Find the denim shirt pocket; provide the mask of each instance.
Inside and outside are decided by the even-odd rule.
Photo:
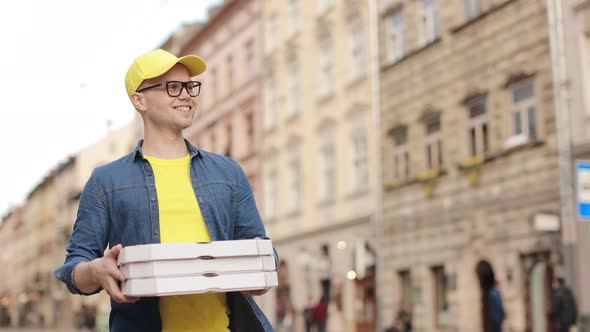
[[[112,208],[111,211],[112,225],[110,241],[115,241],[115,244],[120,243],[124,245],[132,245],[148,243],[153,243],[152,236],[152,228],[159,229],[159,226],[152,216],[153,212],[157,214],[157,204],[152,210],[150,196],[148,192],[148,186],[144,184],[128,184],[114,187],[106,191],[106,195]]]
[[[222,231],[216,235],[210,234],[214,239],[220,240],[231,239],[231,234],[229,234],[229,230],[233,229],[233,221],[235,213],[236,198],[234,185],[228,182],[208,182],[199,185],[199,190],[202,196],[202,200],[201,209],[205,207],[206,211],[201,211],[208,226],[216,228],[208,230],[212,232]]]

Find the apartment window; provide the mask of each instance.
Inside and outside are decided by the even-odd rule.
[[[352,167],[354,171],[353,174],[353,192],[363,192],[369,185],[369,173],[367,149],[367,136],[365,130],[360,129],[353,133],[351,138],[352,148]]]
[[[247,140],[245,145],[247,151],[247,155],[249,155],[255,152],[256,141],[255,136],[255,112],[251,111],[253,112],[250,112],[246,113],[246,119],[245,117],[246,123],[246,130]]]
[[[332,202],[335,198],[336,184],[336,159],[334,135],[334,129],[332,125],[324,126],[320,129],[320,138],[319,163],[319,199],[320,203]]]
[[[269,130],[275,127],[277,119],[277,106],[278,108],[277,99],[277,95],[276,80],[273,73],[266,82],[265,109],[264,126],[265,130]]]
[[[441,126],[440,115],[427,119],[424,124],[426,139],[425,137],[426,151],[426,155],[427,167],[429,170],[434,169],[441,169],[443,162],[442,145],[441,130]]]
[[[412,298],[412,289],[411,274],[410,270],[403,270],[398,272],[398,276],[400,292],[399,291],[400,297],[399,302],[401,307],[408,309],[412,307],[413,303]]]
[[[388,60],[392,62],[400,59],[404,56],[405,50],[405,41],[404,16],[400,9],[399,11],[395,12],[389,16],[387,32],[388,32],[387,38],[388,56]]]
[[[299,112],[300,108],[300,77],[299,68],[297,63],[293,63],[289,66],[288,79],[288,117],[290,118],[294,116]]]
[[[515,136],[523,136],[529,139],[533,140],[538,138],[537,121],[537,114],[536,110],[534,88],[532,79],[528,79],[528,80],[514,84],[512,88],[513,118],[513,130],[512,134]]]
[[[278,18],[278,16],[276,13],[272,13],[268,18],[266,26],[266,53],[270,53],[274,51],[277,45]]]
[[[449,292],[447,278],[443,266],[437,266],[431,268],[432,277],[434,284],[434,310],[436,323],[437,327],[448,327],[450,322],[449,321],[449,309],[448,294]]]
[[[289,30],[289,34],[292,35],[299,31],[300,18],[299,11],[299,0],[289,0],[288,7],[288,18]]]
[[[421,0],[418,2],[419,10],[419,20],[420,40],[422,45],[425,45],[433,41],[438,37],[439,33],[438,19],[437,8],[436,0]]]
[[[397,128],[392,134],[393,146],[393,175],[394,179],[401,182],[409,179],[410,175],[410,157],[409,153],[407,131],[407,127]]]
[[[288,148],[289,152],[289,170],[288,179],[289,183],[288,192],[289,193],[288,206],[290,212],[295,212],[301,210],[303,193],[302,186],[302,177],[301,144],[299,140],[295,139],[290,143]]]
[[[364,33],[361,19],[357,17],[353,22],[350,27],[349,35],[350,51],[351,60],[350,61],[351,66],[349,70],[350,76],[350,80],[352,81],[360,79],[365,76],[365,72],[366,62],[364,48]]]
[[[264,210],[265,218],[271,220],[277,217],[278,192],[278,170],[277,159],[278,159],[276,155],[271,155],[267,162],[266,180],[264,182],[264,200],[265,198]]]
[[[320,15],[322,14],[330,8],[333,2],[333,0],[318,0],[318,14]]]
[[[233,69],[233,57],[229,54],[226,58],[225,64],[226,74],[224,85],[226,86],[227,92],[226,90],[226,95],[228,95],[232,92],[234,84]]]
[[[255,75],[256,69],[255,59],[254,46],[254,42],[251,40],[246,43],[244,48],[245,50],[245,64],[246,68],[247,76],[248,79],[252,79]]]
[[[320,57],[319,61],[320,69],[320,84],[319,93],[320,97],[323,97],[332,94],[334,89],[334,70],[333,47],[331,38],[324,38],[320,44]]]
[[[352,193],[363,192],[368,188],[369,181],[368,170],[368,161],[367,132],[364,119],[359,117],[351,118],[352,122],[350,124],[352,128],[350,135],[350,147],[351,165],[350,165],[352,172],[350,179],[352,180],[350,188]],[[364,116],[364,113],[359,114]]]
[[[468,20],[474,18],[478,16],[482,13],[482,7],[481,0],[463,0],[464,2],[464,10],[465,18]]]
[[[472,103],[469,107],[469,134],[470,156],[474,157],[481,155],[486,155],[489,151],[489,131],[487,119],[486,101],[484,97]]]

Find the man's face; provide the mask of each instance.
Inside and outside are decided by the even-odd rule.
[[[191,80],[188,70],[182,64],[177,64],[165,74],[159,77],[147,80],[142,83],[139,89],[157,84],[162,83],[162,86],[147,90],[140,93],[143,96],[144,108],[138,108],[142,114],[147,125],[153,125],[159,127],[164,127],[176,130],[181,130],[187,128],[191,125],[197,106],[197,97],[191,97],[183,86],[179,96],[175,97],[169,96],[166,89],[166,81],[178,81],[185,82]]]

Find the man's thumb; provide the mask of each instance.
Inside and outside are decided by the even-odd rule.
[[[121,244],[117,244],[117,245],[111,248],[108,253],[109,256],[116,259],[118,257],[119,253],[122,248],[122,246]]]

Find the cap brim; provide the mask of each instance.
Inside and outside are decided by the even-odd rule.
[[[197,76],[205,72],[206,68],[206,64],[204,60],[199,57],[195,55],[188,55],[181,57],[178,62],[184,65],[188,68],[190,76],[192,77]]]

